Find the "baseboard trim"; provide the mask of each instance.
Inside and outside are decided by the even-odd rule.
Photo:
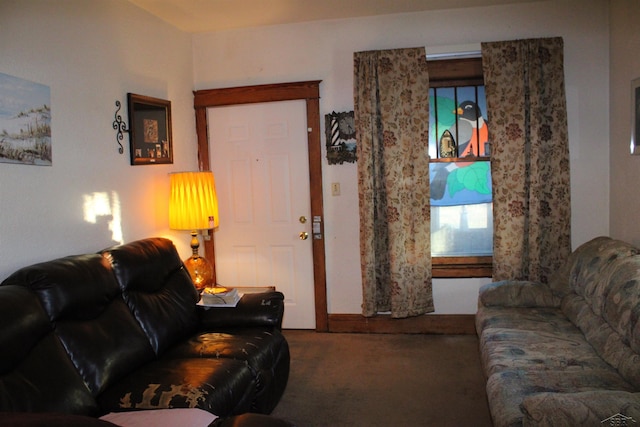
[[[358,314],[328,314],[328,331],[344,333],[394,333],[449,334],[476,334],[475,325],[475,315],[470,314],[458,315],[427,315],[401,319],[395,319],[388,315],[380,315],[368,318]]]

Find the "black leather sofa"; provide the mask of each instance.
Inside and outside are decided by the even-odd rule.
[[[281,332],[284,304],[281,292],[246,294],[235,308],[206,308],[197,306],[198,294],[172,242],[163,238],[151,238],[107,249],[95,254],[77,255],[37,264],[18,270],[0,284],[0,424],[3,412],[15,420],[17,413],[50,413],[97,417],[108,412],[174,408],[201,408],[225,419],[243,413],[269,414],[277,404],[287,385],[290,360],[288,344]],[[237,425],[251,417],[241,416]]]

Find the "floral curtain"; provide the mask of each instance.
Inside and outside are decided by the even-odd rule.
[[[390,312],[392,317],[399,318],[418,315],[433,311],[430,244],[429,161],[427,150],[429,109],[428,96],[429,88],[425,48],[360,52],[354,53],[354,108],[357,137],[358,178],[360,215],[360,245],[363,288],[363,315],[369,317],[381,312]]]
[[[570,183],[568,137],[563,65],[563,42],[561,38],[536,39],[482,43],[482,53],[487,105],[490,127],[494,225],[493,277],[495,281],[507,279],[546,281],[566,260],[571,250],[570,227]]]

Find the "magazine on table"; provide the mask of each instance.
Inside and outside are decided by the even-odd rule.
[[[204,289],[201,295],[201,298],[197,305],[208,307],[235,307],[242,296],[236,288],[229,288],[217,286],[215,287],[209,287]]]

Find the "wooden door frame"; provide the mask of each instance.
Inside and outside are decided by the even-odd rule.
[[[319,100],[319,86],[321,80],[290,83],[261,85],[194,91],[194,106],[195,110],[199,168],[202,172],[210,170],[209,156],[207,108],[214,107],[256,103],[295,100],[305,100],[308,132],[307,142],[308,146],[311,213],[312,218],[320,217],[320,227],[321,239],[312,238],[314,289],[316,331],[328,332],[328,322],[324,228],[320,123]],[[215,279],[215,251],[213,237],[204,241],[205,255],[214,268],[214,281]]]

